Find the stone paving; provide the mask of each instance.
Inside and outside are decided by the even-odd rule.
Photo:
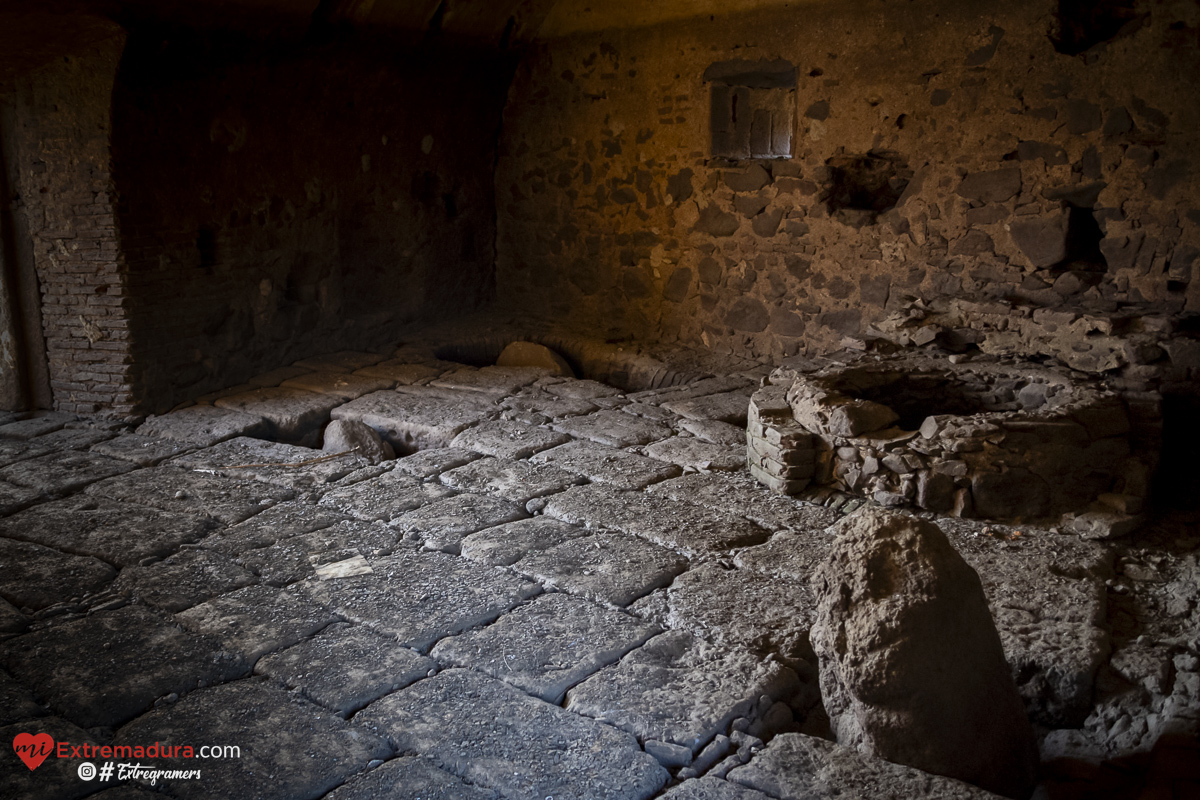
[[[78,760],[53,759],[32,773],[4,749],[0,797],[137,797],[358,798],[599,798],[984,797],[977,788],[860,756],[828,742],[808,633],[814,607],[808,576],[830,548],[830,527],[862,502],[825,492],[798,499],[770,493],[747,475],[744,429],[748,399],[769,369],[760,366],[679,386],[635,392],[528,368],[469,367],[403,348],[395,354],[338,353],[299,362],[131,429],[54,413],[0,418],[0,736],[44,733],[76,745],[235,745],[241,757],[210,760],[140,759],[146,767],[201,770],[200,779],[148,778],[86,783],[75,776]],[[943,520],[947,533],[982,577],[1010,661],[1033,718],[1047,727],[1080,724],[1108,647],[1103,604],[1113,558],[1101,545],[1046,531]],[[319,451],[323,426],[336,419],[362,421],[382,435],[402,457],[373,466],[360,455]]]

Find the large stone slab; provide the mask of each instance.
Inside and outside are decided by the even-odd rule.
[[[431,650],[430,655],[443,664],[468,667],[505,681],[546,702],[558,705],[567,690],[654,636],[660,629],[635,617],[562,594],[555,593],[541,596],[502,617],[490,626],[444,639]]]
[[[825,740],[796,733],[780,734],[747,765],[735,768],[727,776],[729,781],[758,790],[780,800],[832,800],[849,797],[867,797],[885,800],[995,800],[998,796],[969,784],[862,755],[853,750]]]
[[[495,458],[489,456],[444,473],[440,477],[441,482],[459,491],[488,494],[520,504],[525,504],[531,499],[557,493],[571,486],[586,482],[583,478],[550,465]]]
[[[96,736],[59,717],[46,717],[39,719],[0,727],[0,740],[6,744],[0,748],[0,797],[16,800],[71,800],[95,793],[96,788],[93,784],[79,779],[77,771],[81,759],[58,758],[51,754],[34,770],[30,770],[20,758],[11,744],[19,734],[25,733],[33,736],[48,735],[56,742],[67,742],[74,746],[86,744],[96,746],[100,744]]]
[[[229,409],[205,405],[198,405],[182,409],[160,416],[151,416],[134,432],[138,435],[151,438],[169,439],[199,446],[209,446],[236,436],[264,436],[270,433],[271,424],[260,415],[243,413]]]
[[[620,396],[622,394],[621,390],[600,382],[592,380],[568,380],[542,384],[542,390],[559,397],[578,400],[590,400]]]
[[[429,756],[440,767],[481,786],[495,789],[512,800],[593,800],[599,798],[638,800],[651,797],[669,778],[667,772],[628,735],[533,698],[504,683],[467,670],[451,669],[382,699],[358,714],[355,721],[389,737],[397,749]]]
[[[50,451],[47,447],[31,441],[20,439],[0,439],[0,467],[15,463],[22,460],[44,454]]]
[[[747,421],[749,402],[753,389],[747,389],[683,399],[674,399],[661,403],[662,407],[688,419],[697,420],[716,420],[744,427]]]
[[[690,474],[660,483],[649,489],[652,494],[662,494],[673,499],[693,503],[707,508],[735,513],[772,530],[788,529],[797,532],[809,532],[826,528],[841,518],[840,514],[822,506],[771,492],[756,481],[743,475]]]
[[[591,481],[608,485],[616,489],[629,490],[641,489],[651,484],[677,476],[681,473],[681,469],[676,465],[588,441],[574,441],[534,455],[530,460],[534,463],[546,463],[583,476]]]
[[[330,418],[330,412],[345,401],[338,397],[295,389],[279,387],[257,389],[217,399],[213,404],[218,407],[262,417],[271,423],[274,437],[286,441],[304,441],[320,430]]]
[[[528,517],[526,510],[519,504],[486,495],[462,494],[432,502],[420,509],[404,514],[393,521],[392,525],[406,536],[421,540],[426,548],[456,554],[460,552],[461,542],[464,537],[477,531]]]
[[[744,446],[746,442],[746,435],[745,426],[734,425],[714,420],[700,420],[684,419],[679,422],[679,428],[704,441],[715,444],[733,446]]]
[[[642,445],[665,438],[672,434],[671,427],[619,411],[604,410],[586,416],[570,417],[554,422],[552,428],[577,438],[586,439],[602,444],[614,447],[628,447],[636,445]]]
[[[183,550],[162,560],[146,566],[130,566],[124,568],[112,586],[114,591],[129,595],[150,605],[170,611],[177,612],[206,601],[217,595],[236,590],[256,582],[255,576],[222,553],[198,548]]]
[[[390,389],[395,385],[395,381],[376,376],[370,376],[337,372],[322,371],[309,373],[283,381],[280,385],[285,388],[296,389],[327,395],[345,402],[375,391]]]
[[[470,426],[494,418],[500,412],[485,395],[473,392],[424,391],[427,387],[401,387],[404,391],[382,391],[366,395],[339,407],[333,413],[333,418],[359,421],[373,428],[396,448],[396,453],[410,453],[421,450],[448,447],[456,436]]]
[[[79,490],[97,481],[134,470],[136,466],[129,462],[96,454],[75,452],[56,452],[20,461],[0,469],[0,479],[19,486],[24,486],[50,496],[62,496]]]
[[[481,457],[480,453],[459,448],[436,448],[421,451],[397,460],[394,468],[399,471],[421,479],[433,477],[451,469],[464,465]]]
[[[54,624],[5,642],[0,649],[7,668],[23,683],[30,686],[60,715],[84,727],[116,726],[146,711],[159,698],[171,693],[183,694],[201,685],[229,680],[249,673],[249,665],[239,656],[224,652],[215,640],[183,632],[172,619],[134,604],[116,610],[94,613],[86,617]],[[150,744],[153,739],[138,744]]]
[[[117,434],[100,426],[96,427],[84,426],[84,423],[70,423],[67,427],[57,431],[39,436],[29,442],[35,446],[55,451],[68,450],[83,450],[105,441],[112,439]]]
[[[221,644],[224,650],[241,654],[248,664],[253,664],[264,655],[290,646],[334,623],[338,619],[327,609],[287,591],[268,586],[250,586],[213,599],[179,613],[176,617],[187,629],[210,637]]]
[[[566,522],[593,527],[608,527],[637,535],[681,553],[689,558],[760,543],[767,538],[767,530],[743,518],[658,496],[652,496],[637,492],[620,492],[594,485],[589,485],[570,489],[549,499],[544,513]]]
[[[293,499],[295,494],[293,490],[255,481],[243,481],[197,473],[166,466],[140,470],[92,484],[84,492],[89,495],[144,505],[168,511],[178,511],[212,517],[230,525],[241,522],[279,502]]]
[[[400,518],[406,512],[411,511],[431,502],[454,495],[454,490],[437,483],[425,483],[404,473],[394,470],[378,477],[326,492],[318,504],[364,520],[376,520],[387,521]]]
[[[355,351],[341,351],[298,360],[292,366],[308,370],[319,372],[350,373],[379,363],[385,360],[385,356],[380,354]]]
[[[541,451],[571,441],[569,436],[546,429],[517,422],[502,420],[482,423],[459,434],[452,443],[454,447],[472,450],[486,455],[509,459],[522,459]]]
[[[417,650],[425,651],[440,639],[478,625],[487,624],[518,604],[540,593],[540,586],[493,568],[483,567],[461,558],[440,553],[423,553],[400,551],[388,557],[368,560],[372,573],[325,581],[311,579],[295,587],[319,603],[328,606],[347,619],[369,627]]]
[[[0,481],[0,515],[6,515],[14,513],[28,507],[45,496],[38,490],[16,485],[2,481]]]
[[[238,555],[250,550],[269,546],[288,537],[323,529],[346,520],[346,516],[335,510],[302,502],[286,502],[273,506],[243,522],[233,526],[219,529],[199,543],[201,547],[220,551],[232,555]]]
[[[571,538],[558,545],[532,552],[514,564],[513,569],[540,582],[545,586],[600,602],[623,607],[658,588],[666,586],[688,567],[688,561],[673,551],[628,534],[600,534]]]
[[[39,544],[0,538],[0,596],[17,608],[36,611],[66,600],[102,590],[117,576],[116,570],[108,564],[91,557],[66,554]]]
[[[363,627],[338,623],[328,627],[318,635],[260,660],[255,667],[255,673],[269,676],[289,687],[299,689],[307,698],[344,718],[376,699],[426,677],[437,669],[437,662]]]
[[[781,531],[764,544],[740,550],[734,558],[734,564],[739,568],[777,577],[785,578],[807,584],[816,568],[829,553],[833,536],[823,530],[803,532]]]
[[[182,545],[197,542],[219,526],[214,520],[190,514],[167,512],[143,506],[111,501],[101,497],[83,495],[39,505],[0,521],[0,535],[37,543],[71,554],[94,557],[119,567],[134,565],[150,557],[162,558],[176,552]]]
[[[696,567],[678,576],[667,589],[634,606],[634,610],[672,629],[683,630],[727,648],[743,650],[761,656],[772,655],[790,664],[814,659],[808,635],[815,615],[816,601],[807,582],[724,567],[720,564],[710,563]]]
[[[387,758],[393,752],[385,742],[358,726],[352,725],[323,709],[265,681],[247,680],[194,692],[176,703],[153,711],[118,730],[114,744],[205,742],[239,746],[241,757],[203,765],[201,780],[160,780],[157,784],[178,798],[240,797],[261,800],[315,800],[367,767],[372,760]],[[179,761],[145,759],[142,763],[161,769],[179,769]]]
[[[145,467],[154,466],[169,458],[191,451],[199,445],[171,439],[145,436],[134,434],[124,434],[91,446],[92,452],[109,457],[128,461],[138,466]]]
[[[397,533],[382,523],[366,523],[358,521],[343,521],[328,527],[283,539],[268,547],[243,553],[237,562],[257,575],[262,582],[277,586],[288,586],[315,574],[317,564],[333,563],[355,557],[376,558],[391,554],[396,547]]]
[[[310,489],[322,487],[368,465],[368,459],[353,453],[328,454],[305,447],[265,441],[247,437],[237,437],[206,448],[194,451],[171,459],[170,466],[223,477],[246,480],[257,480],[294,489]]]
[[[599,410],[599,406],[586,400],[562,397],[537,389],[529,388],[514,396],[508,397],[501,401],[501,406],[512,415],[524,415],[537,414],[549,419],[558,419],[589,414]]]
[[[0,437],[5,437],[21,439],[29,439],[62,429],[68,423],[77,419],[76,415],[59,412],[45,411],[34,412],[24,419],[0,424]]]
[[[326,800],[375,800],[386,797],[409,797],[421,800],[499,800],[499,796],[494,791],[477,787],[466,783],[461,779],[435,766],[428,758],[407,756],[394,759],[375,769],[357,776],[326,796]]]
[[[490,366],[479,369],[466,368],[447,373],[432,381],[431,385],[450,389],[480,392],[498,396],[510,395],[539,379],[551,374],[550,370],[534,367],[511,367]]]
[[[767,662],[746,653],[715,648],[684,632],[672,631],[660,635],[568,692],[565,709],[600,720],[635,735],[639,741],[653,740],[683,746],[696,753],[718,733],[724,733],[735,718],[751,716],[763,694],[777,701],[790,697],[800,685],[795,673],[776,662]]]
[[[647,456],[674,464],[686,469],[708,471],[736,471],[746,466],[746,457],[744,445],[740,447],[714,444],[691,437],[675,436],[650,445],[646,449]]]
[[[587,535],[587,530],[550,518],[542,516],[487,528],[465,536],[460,542],[460,555],[471,560],[494,566],[508,566],[514,564],[529,553],[546,550],[571,539]]]

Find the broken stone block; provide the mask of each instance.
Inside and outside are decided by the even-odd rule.
[[[293,499],[296,494],[292,490],[257,481],[244,481],[202,474],[164,466],[139,470],[92,484],[85,489],[85,494],[172,511],[209,516],[230,525],[239,523],[279,502]]]
[[[684,419],[679,422],[679,427],[701,440],[714,444],[730,446],[739,446],[745,444],[745,427],[715,420],[704,419],[700,420]]]
[[[569,380],[543,386],[545,391],[559,397],[577,400],[594,400],[600,398],[608,398],[620,396],[622,392],[618,389],[603,383],[592,380]]]
[[[392,388],[396,383],[385,378],[335,372],[312,372],[283,381],[280,385],[284,388],[301,390],[329,396],[345,402],[369,393]]]
[[[137,468],[132,463],[96,454],[67,452],[57,452],[24,460],[0,469],[0,478],[12,484],[29,488],[50,496],[62,496],[76,491],[99,480],[128,472]]]
[[[1019,167],[1009,167],[990,171],[972,173],[966,176],[959,185],[957,192],[962,197],[984,203],[1002,203],[1017,195],[1021,188],[1021,171]]]
[[[726,777],[731,782],[766,793],[772,797],[829,800],[846,797],[868,797],[883,800],[993,800],[996,795],[954,779],[929,774],[908,767],[860,754],[852,749],[821,739],[797,733],[786,733],[778,736],[748,764],[734,769]]]
[[[344,718],[382,696],[424,678],[437,667],[437,662],[362,627],[338,623],[328,627],[318,635],[258,660],[254,673],[266,675],[291,688],[297,688],[309,699]]]
[[[354,420],[372,427],[396,448],[397,453],[410,453],[421,450],[448,447],[453,439],[466,428],[497,416],[499,411],[484,394],[475,392],[455,392],[448,396],[444,390],[426,391],[429,387],[409,386],[393,391],[382,391],[366,395],[337,408],[331,413],[334,419]]]
[[[47,744],[50,749],[45,751],[38,750],[36,741],[30,755],[45,752],[49,755],[38,764],[36,771],[28,768],[15,751],[16,738],[22,734],[38,737],[47,735],[55,742],[68,742],[75,746],[86,744],[97,746],[102,743],[92,734],[60,717],[43,717],[43,718],[0,727],[0,739],[6,743],[13,742],[14,746],[0,748],[0,795],[6,798],[72,800],[94,793],[97,789],[92,783],[80,780],[78,773],[79,759],[60,758],[53,756],[53,746]]]
[[[545,507],[545,514],[569,523],[595,527],[613,528],[636,535],[692,558],[730,548],[762,543],[767,537],[767,532],[756,524],[739,517],[658,496],[651,496],[637,492],[618,492],[595,484],[573,488],[552,497]]]
[[[535,517],[487,528],[465,536],[460,543],[460,555],[473,561],[494,566],[510,566],[530,553],[549,549],[571,539],[587,535],[587,530],[546,517]]]
[[[85,727],[116,726],[148,710],[157,698],[172,693],[182,694],[202,685],[230,680],[247,674],[250,668],[240,656],[222,652],[219,644],[212,639],[183,632],[173,620],[143,607],[134,605],[99,613],[48,626],[4,643],[3,657],[9,670],[24,683],[30,686],[65,718]]]
[[[570,378],[576,377],[574,371],[562,356],[545,346],[530,342],[516,341],[507,345],[498,357],[496,365],[500,367],[532,367],[548,370],[550,374]]]
[[[588,441],[573,441],[534,455],[530,460],[534,463],[552,464],[562,469],[582,476],[593,482],[606,484],[616,489],[634,490],[679,475],[681,471],[678,466]]]
[[[408,536],[419,538],[427,549],[442,551],[458,555],[463,537],[483,529],[525,518],[529,515],[521,505],[489,496],[472,494],[463,494],[435,501],[424,507],[396,518],[392,523],[393,527]]]
[[[1026,257],[1034,268],[1039,269],[1057,264],[1066,258],[1067,246],[1067,225],[1068,217],[1065,210],[1060,210],[1054,214],[1038,216],[1025,216],[1011,221],[1006,227],[1014,243]]]
[[[241,654],[247,663],[252,665],[264,655],[291,646],[338,620],[329,610],[284,590],[268,586],[250,586],[213,599],[179,613],[175,616],[185,628],[219,642],[224,650]]]
[[[495,421],[482,423],[459,434],[452,443],[453,447],[471,450],[487,455],[507,459],[524,459],[536,453],[572,441],[569,436],[542,428],[511,421]]]
[[[690,420],[711,420],[720,421],[740,426],[746,426],[750,394],[748,390],[735,391],[690,398],[666,401],[662,403],[662,407]]]
[[[219,529],[202,541],[199,546],[233,555],[238,555],[253,549],[265,547],[292,536],[322,529],[346,520],[346,516],[334,510],[301,502],[290,502],[276,505],[243,522],[228,528]]]
[[[351,452],[365,459],[368,464],[375,465],[395,459],[395,453],[391,445],[383,440],[375,430],[362,423],[350,420],[334,420],[325,427],[323,434],[322,447],[323,452],[332,453]]]
[[[442,553],[399,551],[391,556],[368,560],[373,573],[326,581],[310,579],[294,588],[353,622],[367,626],[407,646],[423,652],[440,639],[478,625],[485,625],[541,591],[538,585],[489,567],[483,567],[463,559]]]
[[[544,391],[529,388],[514,396],[505,398],[501,402],[506,418],[536,415],[550,419],[560,419],[566,417],[590,414],[599,410],[599,406],[589,401],[559,397]]]
[[[298,582],[315,573],[317,563],[329,563],[355,556],[378,558],[395,551],[397,537],[395,531],[381,523],[367,523],[356,521],[344,521],[312,532],[291,536],[267,547],[242,554],[237,563],[251,571],[264,582],[276,586],[287,586]]]
[[[827,556],[832,545],[833,537],[822,529],[802,530],[794,529],[777,533],[765,544],[743,549],[733,559],[737,567],[765,574],[789,578],[807,584],[816,568]]]
[[[206,447],[237,436],[264,436],[269,433],[270,425],[262,416],[206,405],[197,405],[175,411],[165,415],[149,417],[135,432],[139,436],[172,440]]]
[[[320,505],[337,510],[360,519],[389,521],[401,517],[404,513],[436,500],[453,495],[453,490],[435,483],[424,483],[406,474],[394,470],[370,480],[326,492],[319,501]]]
[[[237,437],[207,448],[194,451],[172,459],[169,466],[230,478],[261,481],[295,489],[317,488],[333,482],[368,464],[367,459],[355,453],[341,452],[335,457],[325,456],[309,448],[271,442],[245,437]]]
[[[130,566],[123,569],[112,586],[115,592],[127,594],[152,606],[175,612],[181,611],[218,595],[248,586],[256,581],[254,575],[234,563],[229,557],[215,551],[199,549],[187,549],[146,566]]]
[[[341,351],[303,359],[295,362],[293,366],[315,372],[351,373],[378,364],[386,358],[381,354],[350,351]]]
[[[98,593],[116,578],[117,572],[110,565],[92,557],[65,554],[42,545],[0,537],[0,596],[19,609],[39,610],[63,601],[89,593]]]
[[[493,791],[467,784],[459,778],[435,766],[430,759],[410,756],[394,759],[368,772],[360,774],[326,796],[325,800],[376,800],[383,797],[411,797],[426,800],[499,800],[500,796]]]
[[[125,434],[91,446],[91,452],[109,457],[128,461],[138,466],[145,467],[154,466],[169,458],[191,451],[196,445],[167,439],[143,436],[135,434]]]
[[[438,766],[480,786],[496,789],[505,797],[539,798],[552,797],[562,800],[608,797],[636,800],[652,797],[669,779],[669,774],[650,756],[641,751],[633,737],[531,697],[505,683],[468,670],[450,669],[380,700],[355,716],[356,722],[389,737],[397,749],[430,756]]]
[[[635,735],[641,741],[650,739],[687,747],[695,754],[716,735],[727,730],[733,719],[749,715],[764,694],[776,700],[792,695],[800,685],[796,674],[784,666],[736,651],[719,650],[683,632],[670,631],[660,635],[568,692],[565,709],[593,718]]]
[[[944,534],[933,524],[877,509],[864,509],[844,521],[830,555],[812,579],[819,606],[810,638],[820,661],[822,698],[839,743],[869,755],[960,779],[1010,797],[1026,797],[1034,784],[1037,764],[1036,744],[991,617],[979,577],[954,550]]]
[[[83,495],[36,506],[0,522],[0,535],[33,542],[71,554],[94,557],[119,567],[135,565],[148,558],[169,556],[183,545],[199,541],[218,526],[214,520],[190,514],[175,513]]]
[[[654,636],[660,629],[629,615],[560,594],[536,597],[532,602],[505,615],[488,627],[442,640],[430,652],[431,656],[444,664],[471,668],[511,684],[551,704],[558,705],[567,690]]]
[[[481,457],[481,453],[457,448],[438,448],[419,452],[398,459],[395,465],[395,469],[420,479],[425,479],[439,475],[444,472],[471,462]]]
[[[526,461],[515,461],[490,457],[486,457],[444,473],[440,477],[441,482],[459,491],[490,494],[522,505],[534,498],[557,493],[571,486],[586,482],[582,478],[548,464],[532,464]]]
[[[686,469],[706,471],[735,471],[746,466],[745,447],[734,447],[711,444],[692,437],[683,437],[675,436],[648,446],[645,452],[651,457],[674,464]]]
[[[688,567],[688,561],[672,551],[630,535],[601,533],[582,537],[573,537],[557,545],[529,553],[513,565],[514,571],[534,579],[548,587],[603,603],[624,607],[640,597],[667,585]]]
[[[466,368],[445,374],[430,382],[432,386],[456,390],[462,390],[496,396],[513,394],[522,388],[553,373],[549,370],[535,367],[497,366],[491,366],[478,369]]]
[[[330,418],[330,412],[344,402],[341,398],[295,389],[277,387],[258,389],[217,399],[214,404],[218,407],[262,417],[271,423],[275,437],[283,441],[298,442],[315,439],[314,433],[318,432]]]
[[[772,493],[756,481],[742,476],[718,474],[691,474],[665,481],[649,488],[648,494],[661,494],[676,500],[700,505],[710,509],[734,513],[747,518],[770,530],[790,530],[794,532],[808,534],[825,528],[840,518],[838,513],[820,505]]]
[[[375,759],[387,759],[393,752],[385,742],[358,726],[352,725],[325,710],[265,681],[246,680],[193,692],[176,703],[152,711],[118,730],[113,744],[142,745],[149,743],[215,742],[239,745],[240,757],[221,761],[218,767],[204,767],[202,780],[158,780],[158,785],[178,798],[251,797],[272,800],[319,796],[340,785]],[[159,769],[179,769],[179,761],[146,759],[141,763]],[[270,741],[271,747],[255,745]]]
[[[604,410],[590,415],[559,420],[552,425],[554,429],[572,436],[619,448],[642,445],[665,438],[673,433],[669,427],[619,411]]]

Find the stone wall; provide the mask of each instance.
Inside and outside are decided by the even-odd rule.
[[[145,411],[156,411],[211,390],[236,384],[256,373],[313,354],[392,341],[401,325],[469,310],[492,296],[494,254],[494,192],[492,184],[497,132],[511,65],[496,53],[385,47],[356,42],[304,45],[135,28],[116,83],[114,145],[122,244],[128,265],[139,399]]]
[[[1200,11],[1193,2],[1108,3],[1088,21],[1063,18],[1055,1],[1028,0],[989,7],[939,0],[901,4],[819,4],[563,38],[542,45],[523,61],[510,94],[497,176],[498,284],[502,302],[539,310],[610,334],[659,337],[770,358],[888,342],[1050,357],[1081,371],[1109,373],[1115,387],[1134,393],[1192,379],[1200,358],[1186,320],[1200,308],[1198,179],[1193,167],[1200,121],[1193,95],[1200,68],[1197,46]],[[727,103],[729,84],[746,86],[754,110],[754,82],[779,73],[781,61],[796,68],[792,158],[731,161],[711,157],[710,127],[730,124],[710,108],[710,93]],[[749,76],[704,80],[737,71],[738,59]]]
[[[114,212],[110,146],[112,83],[125,38],[118,27],[108,22],[110,39],[98,45],[55,58],[17,80],[2,93],[4,160],[11,199],[8,255],[18,276],[27,267],[36,272],[41,298],[41,320],[54,407],[61,411],[85,413],[100,411],[118,416],[130,413],[136,404],[130,386],[130,333],[125,315],[126,291]],[[33,403],[44,406],[50,400],[37,393],[42,364],[31,356],[28,368]],[[38,338],[35,330],[26,339]]]

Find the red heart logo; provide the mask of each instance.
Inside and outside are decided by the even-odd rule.
[[[13,746],[15,751],[32,772],[54,751],[55,741],[48,733],[42,733],[37,735],[21,732],[13,739]]]

